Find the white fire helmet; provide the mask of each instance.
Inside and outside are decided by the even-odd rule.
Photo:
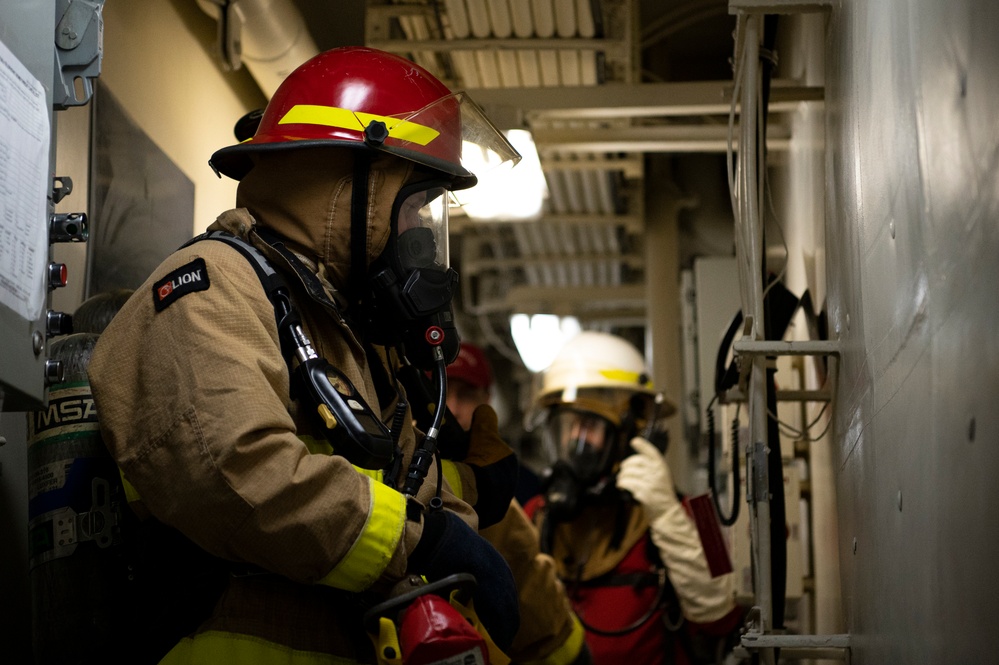
[[[551,364],[542,375],[540,388],[535,399],[536,406],[542,408],[559,404],[573,405],[597,412],[619,425],[630,400],[634,395],[641,398],[648,404],[641,415],[646,418],[652,415],[657,395],[643,357],[635,347],[620,337],[603,332],[584,331],[567,341]],[[675,405],[664,399],[659,408],[658,417],[665,417],[675,413]]]
[[[644,432],[651,418],[659,421],[675,412],[675,406],[655,391],[642,354],[624,339],[607,333],[587,331],[578,334],[567,342],[541,377],[541,386],[535,397],[536,424],[544,426],[543,443],[551,464],[559,461],[569,464],[583,483],[591,482],[610,470],[610,465],[625,452],[626,437]]]

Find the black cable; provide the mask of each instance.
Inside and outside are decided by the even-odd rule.
[[[709,404],[706,411],[706,416],[708,424],[708,467],[709,485],[713,502],[719,518],[720,523],[724,526],[732,526],[736,521],[739,514],[741,489],[740,474],[740,465],[738,443],[738,414],[733,420],[732,457],[733,495],[731,506],[731,514],[726,517],[719,503],[717,484],[715,449],[715,424],[713,406],[717,398],[717,395]]]
[[[774,417],[767,417],[767,464],[770,481],[770,522],[771,596],[773,600],[773,627],[779,629],[784,627],[787,558],[786,539],[786,513],[783,480],[783,466],[778,423]],[[763,45],[760,52],[762,87],[762,136],[766,136],[771,81],[776,60],[774,53],[777,31],[778,15],[764,15]],[[777,414],[775,377],[776,369],[770,361],[766,373],[766,402],[769,413]],[[776,335],[773,307],[768,293],[764,300],[764,339],[774,339]],[[765,256],[766,240],[766,229],[763,223],[763,274],[759,276],[766,288],[768,282]],[[758,148],[766,164],[766,140]],[[779,649],[774,655],[779,658]]]
[[[415,497],[428,473],[430,465],[434,460],[436,452],[438,436],[445,409],[437,408],[431,425],[424,437],[422,445],[417,448],[413,455],[404,484],[403,495]],[[446,402],[447,387],[446,374],[446,364],[442,353],[439,347],[435,347],[436,365],[434,372],[434,377],[437,388],[437,399],[436,404],[443,406]],[[438,493],[435,498],[440,502],[440,480],[438,480]],[[441,464],[438,456],[437,463]]]

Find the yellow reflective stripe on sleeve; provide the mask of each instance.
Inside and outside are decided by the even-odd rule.
[[[121,469],[119,468],[119,475],[121,479],[127,502],[128,504],[141,500],[141,496],[131,483],[127,479]]]
[[[574,613],[572,617],[573,620],[572,629],[570,634],[560,647],[543,659],[530,661],[525,661],[525,665],[568,665],[576,660],[581,652],[584,645],[585,637],[585,631],[579,619]]]
[[[334,451],[330,443],[325,439],[321,439],[307,435],[299,435],[298,438],[304,443],[310,454],[316,454],[331,455]]]
[[[332,447],[326,439],[317,439],[316,437],[305,435],[299,435],[299,439],[304,443],[310,454],[333,455],[334,451]],[[384,472],[381,470],[371,470],[352,465],[357,472],[369,477],[378,482],[383,482]]]
[[[444,477],[451,487],[452,491],[458,499],[463,499],[463,490],[461,478],[456,463],[450,460],[442,460],[442,472]]]
[[[366,469],[356,466],[352,466],[357,472],[370,478],[376,482],[381,483],[383,482],[384,472],[383,470],[374,470]]]
[[[357,592],[364,590],[377,580],[388,565],[402,537],[405,523],[405,499],[401,493],[369,477],[369,490],[371,499],[367,520],[360,533],[348,552],[334,569],[318,582],[319,583],[348,591]]]
[[[191,637],[184,638],[160,661],[158,665],[204,665],[212,663],[238,663],[242,665],[355,665],[358,661],[333,655],[297,650],[253,636],[219,631],[207,631]]]
[[[422,145],[426,145],[439,136],[439,132],[433,128],[400,118],[351,111],[343,108],[315,105],[295,105],[279,120],[278,124],[308,124],[332,127],[362,132],[372,120],[382,121],[388,130],[390,137]]]

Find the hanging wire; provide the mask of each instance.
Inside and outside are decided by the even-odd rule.
[[[819,421],[822,417],[830,403],[826,402],[812,421],[805,425],[803,429],[799,429],[781,420],[769,409],[767,409],[768,416],[777,422],[778,426],[782,428],[785,435],[795,437],[802,441],[811,443],[821,440],[829,430],[833,418],[828,419],[824,428],[818,435],[810,436],[809,432]]]

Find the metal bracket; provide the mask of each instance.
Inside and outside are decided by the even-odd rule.
[[[740,359],[756,356],[776,357],[783,356],[830,356],[838,360],[840,355],[839,342],[824,340],[794,341],[761,341],[753,340],[748,333],[733,343],[733,352],[740,370],[738,388],[725,391],[724,402],[731,403],[747,401],[745,388],[751,362],[744,362]],[[835,364],[830,368],[824,388],[816,390],[778,390],[776,396],[778,401],[809,402],[832,402],[836,376],[836,368]]]
[[[61,110],[86,104],[93,95],[93,80],[100,75],[103,52],[103,22],[102,11],[104,0],[57,0],[56,14],[58,18],[55,28],[55,79],[53,87],[53,109]],[[77,91],[77,81],[83,90]]]
[[[73,187],[73,182],[71,178],[67,176],[53,176],[51,196],[53,203],[57,204],[62,201],[65,197],[72,193]]]
[[[762,624],[762,608],[754,605],[747,614],[746,629],[741,638],[740,646],[735,650],[747,652],[739,655],[749,656],[748,652],[753,652],[768,649],[779,649],[782,662],[786,660],[799,660],[812,658],[850,661],[851,636],[847,634],[818,635],[764,633]]]
[[[830,10],[832,6],[832,0],[729,0],[729,13],[790,14],[811,13]]]

